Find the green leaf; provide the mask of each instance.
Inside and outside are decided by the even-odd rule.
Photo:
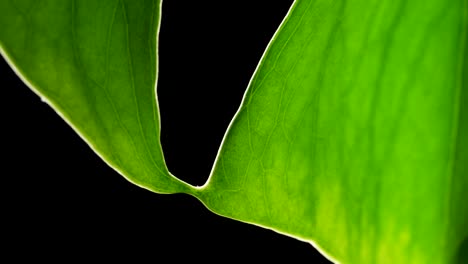
[[[195,196],[214,212],[234,219],[259,225],[312,243],[334,260],[344,263],[463,263],[468,261],[468,206],[464,201],[468,188],[468,58],[467,54],[468,2],[464,0],[362,1],[297,0],[268,47],[252,79],[240,108],[227,132],[208,182],[201,188],[189,186],[171,175],[165,165],[159,141],[159,117],[154,93],[157,68],[157,33],[159,25],[160,1],[146,1],[12,1],[0,0],[0,51],[15,67],[24,80],[67,120],[101,157],[131,181],[153,191],[162,193],[185,192]]]
[[[242,105],[227,134],[212,176],[202,195],[209,208],[226,216],[261,225],[316,243],[336,260],[346,263],[449,263],[466,248],[468,225],[468,207],[464,201],[468,187],[468,129],[466,55],[467,7],[465,1],[297,1],[287,19],[271,44],[252,80]]]
[[[17,72],[27,84],[58,112],[108,164],[134,183],[154,191],[164,193],[179,192],[189,188],[167,172],[159,140],[159,116],[157,103],[155,99],[155,85],[157,69],[156,56],[156,35],[159,29],[160,2],[151,0],[134,2],[121,0],[97,1],[86,0],[74,1],[31,1],[25,0],[17,1],[1,0],[0,5],[2,12],[0,20],[0,34],[2,52],[15,67]]]

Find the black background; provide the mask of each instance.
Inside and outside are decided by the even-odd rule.
[[[210,212],[197,200],[186,195],[158,195],[133,185],[104,164],[61,118],[21,82],[1,59],[0,82],[2,94],[2,171],[1,175],[3,238],[7,243],[6,251],[18,252],[15,259],[30,258],[53,260],[84,259],[120,260],[128,256],[133,258],[132,263],[147,262],[166,263],[169,257],[176,261],[202,260],[211,263],[221,260],[217,256],[238,261],[246,260],[267,262],[286,258],[291,263],[328,263],[311,245],[265,229],[221,217]],[[252,1],[234,5],[225,1],[195,1],[165,0],[163,7],[163,16],[160,37],[160,70],[158,92],[160,104],[163,148],[170,171],[178,177],[194,185],[202,185],[207,179],[226,128],[237,109],[249,80],[268,42],[293,1]]]

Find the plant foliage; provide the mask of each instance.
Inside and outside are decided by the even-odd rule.
[[[158,33],[162,3],[158,0],[74,0],[64,1],[0,0],[0,51],[31,89],[47,101],[108,164],[133,183],[157,193],[188,193],[199,199],[215,213],[245,222],[256,224],[313,243],[332,259],[342,263],[463,263],[468,260],[468,206],[465,200],[468,189],[468,61],[467,56],[468,1],[464,0],[380,0],[329,1],[325,0],[296,0],[270,43],[251,80],[241,105],[226,134],[207,184],[201,187],[191,186],[171,175],[166,167],[160,143],[160,127],[158,105],[156,98]]]

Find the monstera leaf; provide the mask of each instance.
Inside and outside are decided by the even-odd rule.
[[[468,5],[466,0],[360,1],[296,0],[269,45],[252,78],[242,102],[226,133],[208,181],[201,187],[190,186],[168,172],[160,143],[160,121],[155,89],[158,69],[158,35],[161,13],[160,0],[124,0],[16,1],[0,0],[0,51],[25,83],[64,118],[100,157],[131,182],[156,193],[187,193],[201,200],[211,211],[224,216],[264,227],[312,243],[331,259],[341,263],[463,263],[467,261],[468,239],[468,206],[464,199],[468,190],[468,124],[467,45]]]

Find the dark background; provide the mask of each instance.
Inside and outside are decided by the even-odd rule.
[[[184,195],[158,195],[131,184],[101,161],[57,114],[22,83],[1,58],[0,65],[0,82],[2,93],[2,170],[1,174],[3,238],[8,245],[4,251],[18,252],[15,259],[29,258],[53,260],[86,259],[120,260],[127,255],[135,259],[131,263],[158,262],[171,258],[176,262],[202,259],[209,263],[216,262],[219,255],[235,261],[276,261],[287,258],[289,263],[329,263],[310,245],[265,229],[221,217],[210,212],[194,198]],[[160,37],[160,73],[158,91],[161,112],[162,142],[169,170],[176,176],[194,185],[202,185],[207,179],[226,128],[237,109],[249,80],[267,44],[293,1],[252,1],[234,5],[225,1],[197,1],[165,0],[163,7],[163,16]]]

